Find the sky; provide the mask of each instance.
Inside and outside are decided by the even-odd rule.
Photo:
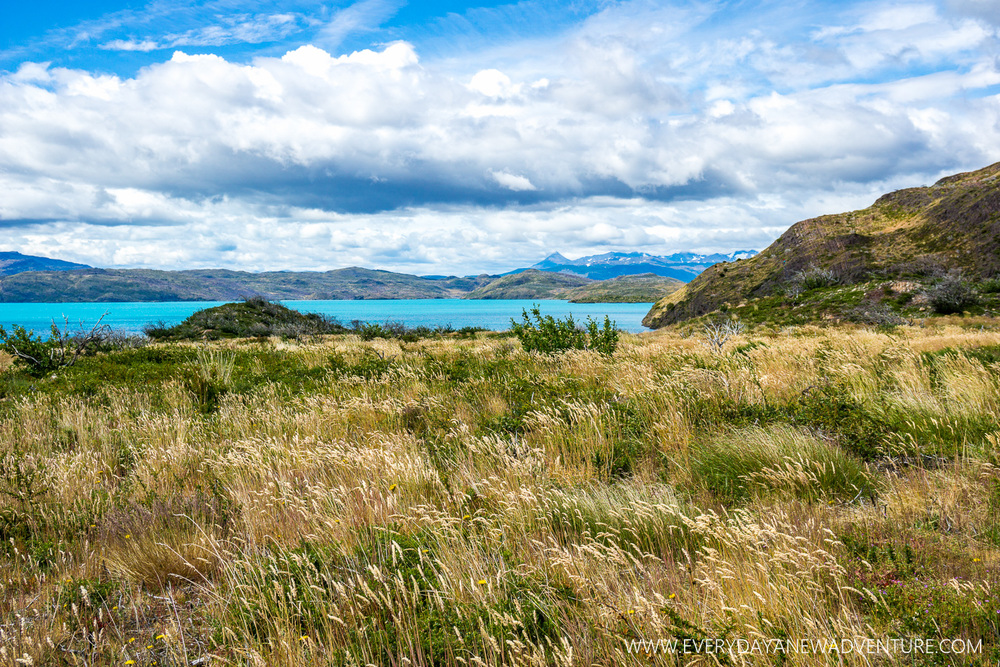
[[[177,269],[320,270],[359,266],[422,274],[489,274],[528,265],[557,250],[570,258],[605,252],[722,252],[764,248],[796,220],[867,207],[884,191],[931,184],[940,177],[1000,162],[1000,0],[959,0],[883,2],[593,0],[496,2],[376,0],[154,0],[150,2],[38,0],[4,5],[0,31],[0,248],[108,267]]]

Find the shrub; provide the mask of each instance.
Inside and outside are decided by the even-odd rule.
[[[113,349],[137,346],[137,339],[114,332],[108,325],[101,325],[104,315],[89,330],[85,330],[82,323],[76,332],[70,332],[68,319],[65,320],[65,326],[62,330],[53,322],[47,340],[20,325],[13,325],[9,333],[0,325],[0,350],[12,355],[23,364],[27,365],[33,375],[42,376],[61,368],[72,366],[83,356]]]
[[[549,315],[542,316],[537,305],[530,310],[522,310],[522,322],[518,323],[512,317],[511,322],[512,330],[521,343],[525,351],[535,351],[545,354],[551,354],[572,349],[593,349],[605,355],[612,355],[616,349],[620,333],[615,324],[606,315],[602,327],[589,317],[584,329],[578,326],[571,314],[561,320]]]
[[[936,313],[944,315],[962,312],[969,307],[975,305],[978,301],[976,294],[969,284],[962,280],[958,274],[951,273],[929,291],[928,296]]]
[[[460,338],[473,337],[476,333],[488,330],[480,327],[466,326],[456,331],[450,324],[431,327],[421,325],[414,327],[409,327],[403,322],[389,320],[382,324],[352,319],[350,328],[365,342],[377,338],[400,340],[406,342],[414,342],[421,339],[453,335]]]
[[[849,321],[876,327],[892,327],[907,324],[909,321],[902,317],[886,304],[881,303],[866,307],[860,306],[850,310],[846,315]]]
[[[834,285],[840,282],[839,276],[835,272],[830,269],[811,265],[808,269],[799,272],[794,276],[794,281],[802,286],[803,290],[811,290]]]
[[[586,325],[589,337],[589,348],[597,351],[607,356],[611,356],[616,350],[620,333],[616,326],[606,314],[604,319],[603,326],[599,328],[597,322],[589,318]]]
[[[978,286],[979,291],[984,294],[993,294],[1000,293],[1000,276],[996,276],[981,282]]]

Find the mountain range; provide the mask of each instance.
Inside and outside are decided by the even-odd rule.
[[[91,268],[87,265],[43,257],[24,255],[18,252],[0,252],[0,277],[30,271],[61,271]]]
[[[537,265],[500,275],[456,276],[420,276],[354,267],[322,272],[248,272],[219,269],[168,271],[145,269],[101,269],[59,260],[2,252],[0,258],[10,258],[5,265],[0,262],[0,302],[75,302],[232,300],[256,295],[279,300],[477,298],[570,299],[576,301],[653,302],[677,289],[710,262],[754,253],[746,251],[729,255],[699,255],[688,253],[659,257],[643,253],[610,253],[570,260],[555,252]]]
[[[612,252],[571,260],[558,253],[554,253],[528,268],[537,270],[576,274],[596,280],[603,280],[625,275],[652,274],[676,279],[688,283],[709,266],[721,262],[730,262],[754,256],[758,252],[753,250],[742,250],[726,254],[700,254],[688,252],[677,253],[665,256],[658,256],[637,252],[624,253],[620,252]],[[518,269],[508,273],[517,273],[528,269]]]

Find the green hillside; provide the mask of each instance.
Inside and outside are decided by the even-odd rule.
[[[827,215],[796,223],[759,255],[745,260],[713,265],[684,287],[656,303],[644,320],[644,325],[656,328],[692,318],[723,308],[738,307],[749,300],[791,296],[793,307],[800,293],[816,288],[843,289],[848,286],[872,283],[862,294],[881,289],[899,300],[916,299],[917,303],[949,275],[977,284],[1000,273],[1000,162],[980,170],[947,177],[928,187],[909,188],[884,195],[867,209],[834,215]],[[864,304],[852,303],[846,293],[835,300],[855,308]],[[824,316],[825,307],[818,307],[814,315]]]
[[[603,281],[599,281],[564,291],[561,297],[575,303],[632,303],[655,302],[667,296],[683,286],[683,282],[673,278],[651,274],[646,274],[621,276]]]
[[[234,300],[257,295],[273,300],[425,299],[460,297],[484,282],[486,278],[457,278],[431,279],[379,270],[352,267],[324,272],[275,272],[253,273],[217,269],[207,270],[169,271],[135,269],[121,270],[90,269],[52,272],[27,272],[0,278],[0,302],[85,302]]]
[[[465,295],[465,299],[563,299],[565,290],[590,284],[597,282],[588,278],[572,274],[549,272],[532,269],[521,272],[499,277]]]

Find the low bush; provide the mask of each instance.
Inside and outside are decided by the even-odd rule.
[[[73,366],[81,357],[111,350],[140,347],[145,343],[145,339],[116,332],[106,325],[101,324],[102,316],[89,330],[81,323],[76,331],[71,330],[67,318],[62,329],[53,321],[49,337],[45,339],[20,325],[13,325],[10,332],[0,325],[0,350],[11,355],[19,362],[27,367],[32,375],[42,376],[58,369]]]
[[[812,265],[808,269],[798,272],[793,279],[797,283],[805,290],[811,290],[834,285],[840,283],[840,278],[833,270]]]
[[[615,324],[606,315],[602,326],[588,316],[585,328],[581,328],[571,315],[561,319],[557,319],[550,315],[543,316],[537,304],[530,310],[522,310],[522,322],[511,319],[512,331],[520,342],[525,351],[552,354],[572,349],[592,349],[608,356],[612,355],[616,349],[620,333]]]
[[[995,294],[1000,293],[1000,276],[996,276],[983,281],[978,286],[978,291],[984,294]]]
[[[978,303],[977,295],[970,285],[961,279],[959,275],[951,273],[928,291],[930,302],[935,312],[943,315],[959,313]]]
[[[885,303],[873,304],[875,305],[857,307],[847,312],[846,319],[850,321],[870,326],[881,327],[893,327],[903,325],[909,322],[901,316]]]
[[[351,330],[358,334],[362,340],[367,341],[377,338],[400,340],[404,342],[414,342],[421,339],[439,337],[450,335],[460,338],[466,338],[487,330],[483,328],[469,326],[456,330],[450,325],[430,327],[421,325],[414,327],[408,327],[405,323],[396,321],[387,321],[381,324],[354,319],[351,323]]]

